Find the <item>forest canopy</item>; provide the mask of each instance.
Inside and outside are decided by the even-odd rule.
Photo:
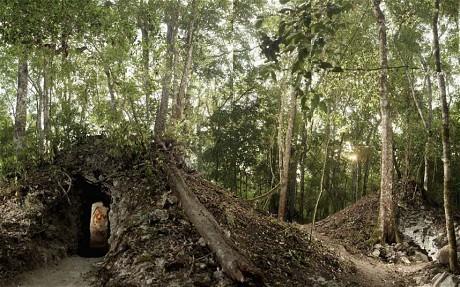
[[[0,4],[0,177],[11,180],[25,173],[28,168],[52,159],[57,152],[88,135],[103,134],[113,143],[113,153],[120,152],[126,144],[147,150],[149,142],[155,138],[173,138],[181,143],[193,166],[207,177],[241,197],[253,201],[259,208],[276,213],[282,219],[310,222],[336,212],[365,195],[381,190],[382,152],[388,157],[387,171],[393,173],[396,184],[414,182],[423,187],[431,201],[442,204],[443,176],[443,127],[450,129],[451,183],[454,206],[460,206],[460,105],[459,6],[456,0],[437,1],[419,0],[398,1],[342,0],[317,1],[215,0],[162,1],[158,0],[10,1]],[[437,10],[437,17],[438,51],[433,46],[433,14]],[[442,98],[442,88],[438,83],[439,74],[444,78],[445,107]],[[443,107],[450,112],[450,123],[443,122]]]

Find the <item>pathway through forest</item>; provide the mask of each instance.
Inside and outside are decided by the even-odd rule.
[[[325,235],[317,232],[314,233],[314,238],[321,241],[326,246],[335,251],[337,255],[346,260],[348,260],[354,263],[357,270],[356,275],[356,280],[359,286],[379,287],[398,286],[406,286],[408,280],[407,275],[416,272],[430,263],[414,263],[409,265],[399,264],[386,264],[376,259],[360,254],[352,254],[346,250],[344,246],[332,240]],[[304,231],[310,230],[309,225],[307,227],[303,227]]]
[[[48,287],[52,286],[67,287],[90,287],[89,283],[82,276],[93,268],[93,264],[102,260],[102,258],[86,258],[75,256],[71,257],[68,257],[62,260],[56,265],[48,266],[23,273],[10,285],[7,287]]]

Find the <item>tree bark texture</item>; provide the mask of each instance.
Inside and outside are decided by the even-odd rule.
[[[442,71],[439,40],[438,29],[438,20],[439,16],[440,0],[434,0],[434,8],[432,21],[433,43],[433,48],[436,74],[437,74],[440,97],[442,105],[442,135],[443,157],[443,166],[444,174],[443,191],[444,205],[446,225],[446,229],[449,247],[449,265],[451,272],[458,273],[459,269],[457,257],[456,236],[454,227],[452,205],[452,190],[451,167],[450,160],[451,162],[449,119],[449,109],[447,101],[445,80]]]
[[[425,79],[427,103],[428,114],[426,124],[427,124],[428,134],[425,146],[424,157],[424,176],[423,180],[424,188],[425,192],[429,192],[431,184],[430,181],[430,159],[432,147],[432,124],[433,118],[432,103],[433,97],[431,76],[428,69],[429,69],[426,62],[422,57],[421,61],[425,74]]]
[[[305,195],[305,169],[307,153],[308,149],[307,144],[307,126],[306,128],[307,123],[307,119],[304,119],[304,121],[302,125],[301,140],[301,145],[300,166],[300,197],[299,214],[299,218],[302,223],[304,217]]]
[[[27,107],[28,79],[28,69],[27,56],[24,54],[20,56],[18,64],[18,84],[16,100],[16,111],[15,115],[14,136],[14,140],[16,147],[17,151],[23,150],[26,131]]]
[[[287,127],[284,136],[279,136],[279,140],[280,158],[279,157],[280,165],[280,193],[278,211],[278,219],[284,222],[285,218],[287,199],[287,193],[289,178],[289,166],[291,154],[292,139],[297,102],[296,92],[293,86],[290,95],[288,110]],[[281,129],[277,132],[283,134],[283,122],[281,121],[279,127]],[[283,114],[283,108],[279,111]],[[282,121],[283,117],[281,115],[280,118]]]
[[[154,129],[154,134],[156,138],[161,138],[165,132],[167,115],[168,109],[168,105],[173,67],[174,55],[174,50],[176,35],[175,30],[176,21],[174,13],[172,13],[168,16],[167,31],[167,35],[166,39],[167,43],[166,68],[165,67],[164,75],[162,81],[162,92],[160,101],[160,105],[157,112],[156,117]]]
[[[310,238],[312,237],[314,230],[316,218],[318,210],[319,203],[323,193],[325,180],[326,170],[328,163],[329,148],[330,140],[330,126],[329,111],[327,117],[328,115],[326,130],[326,137],[324,153],[324,159],[321,173],[320,184],[320,188],[315,204],[313,212],[312,219]]]
[[[149,122],[150,120],[150,96],[151,92],[150,73],[149,65],[150,61],[150,46],[149,23],[146,11],[148,5],[144,4],[144,0],[141,0],[142,2],[140,6],[139,17],[139,26],[141,31],[142,47],[142,61],[143,87],[145,96],[146,114],[146,121]]]
[[[290,162],[289,166],[288,179],[288,188],[287,193],[288,191],[287,202],[287,210],[286,219],[291,222],[295,219],[296,213],[296,207],[295,205],[297,196],[296,195],[297,191],[296,186],[296,174],[298,166],[297,156],[295,151],[292,147],[291,151]]]
[[[173,118],[175,122],[183,120],[183,116],[185,105],[185,101],[190,75],[193,59],[193,44],[195,28],[195,1],[192,1],[192,17],[188,27],[187,36],[187,43],[186,41],[187,49],[187,53],[184,67],[179,88],[179,91],[176,97],[176,101],[174,107],[173,114]]]
[[[380,239],[382,243],[392,243],[397,241],[397,231],[395,215],[395,206],[393,196],[393,151],[392,124],[390,108],[390,102],[388,92],[387,71],[388,73],[387,46],[387,41],[385,17],[380,7],[381,0],[372,0],[374,14],[377,20],[379,35],[380,59],[381,64],[380,79],[380,98],[381,120],[382,139],[381,158],[381,174],[379,220],[378,226],[380,235]]]

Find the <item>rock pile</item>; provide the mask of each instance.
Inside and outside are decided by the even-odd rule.
[[[380,259],[386,262],[391,263],[395,263],[410,264],[414,262],[426,262],[430,261],[429,257],[425,254],[423,250],[418,247],[417,245],[410,241],[405,241],[405,242],[394,244],[388,245],[390,244],[375,244],[369,256]]]

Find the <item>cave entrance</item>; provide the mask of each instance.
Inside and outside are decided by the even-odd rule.
[[[77,254],[82,257],[101,257],[105,255],[109,249],[108,238],[110,234],[110,223],[108,213],[111,199],[110,195],[102,190],[101,186],[92,184],[83,179],[78,181],[75,187],[79,196],[79,208],[78,212],[79,216],[78,221],[78,243]]]

